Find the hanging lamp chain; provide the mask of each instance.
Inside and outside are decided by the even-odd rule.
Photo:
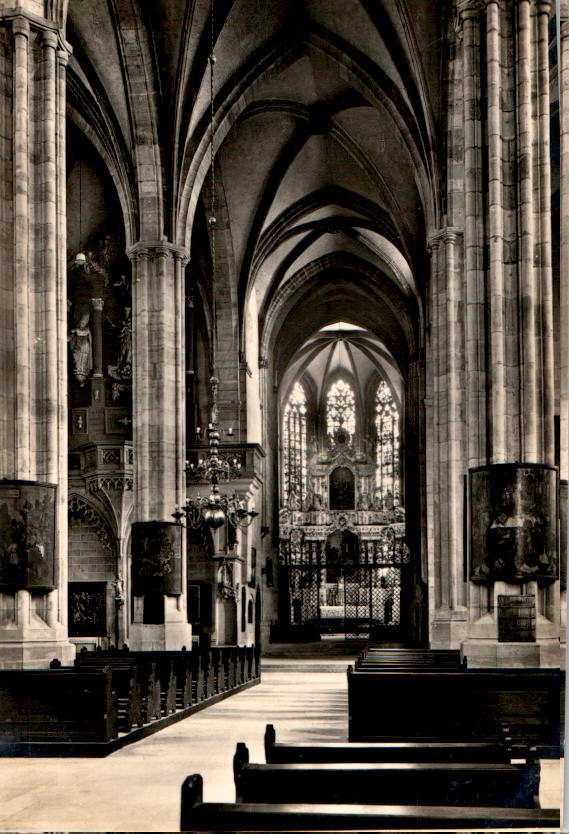
[[[210,36],[211,44],[209,61],[210,67],[210,155],[211,177],[211,191],[209,224],[211,229],[210,239],[211,243],[212,271],[211,277],[212,299],[212,378],[216,378],[217,330],[216,289],[216,245],[215,235],[217,219],[215,212],[215,190],[216,186],[215,173],[214,128],[214,70],[216,59],[214,52],[215,34],[214,30],[215,26],[214,22],[215,0],[211,0],[210,15]],[[212,409],[216,409],[216,403],[212,402]]]

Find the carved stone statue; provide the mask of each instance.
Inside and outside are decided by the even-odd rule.
[[[124,314],[124,318],[119,327],[118,335],[119,339],[119,350],[117,364],[113,366],[108,366],[108,372],[110,377],[114,379],[121,380],[130,379],[132,376],[132,331],[131,308],[125,307]]]
[[[76,327],[71,330],[69,337],[70,346],[73,362],[73,375],[82,387],[85,383],[87,378],[93,367],[92,342],[91,332],[89,326],[89,319],[90,315],[87,311],[81,317]]]

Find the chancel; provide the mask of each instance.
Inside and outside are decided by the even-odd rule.
[[[528,0],[0,0],[0,375],[0,830],[176,830],[197,830],[406,830],[555,829],[558,825],[566,620],[569,340],[569,3]]]

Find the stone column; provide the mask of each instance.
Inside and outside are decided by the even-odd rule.
[[[469,466],[475,465],[485,456],[487,445],[486,374],[486,359],[484,341],[482,337],[485,328],[484,253],[484,213],[483,209],[482,156],[483,143],[481,113],[481,39],[480,32],[482,3],[477,0],[466,0],[457,6],[462,26],[464,146],[464,218],[448,218],[453,225],[464,223],[464,259],[463,280],[465,333],[465,361],[466,383],[465,417],[468,427],[465,439]]]
[[[176,507],[185,503],[185,428],[184,265],[187,259],[185,251],[166,242],[138,242],[128,253],[133,263],[133,407],[134,479],[135,485],[134,518],[149,530],[161,523],[171,523]],[[144,603],[140,599],[135,607],[135,616],[130,631],[130,646],[137,649],[178,649],[191,646],[191,627],[186,621],[186,586],[185,529],[182,538],[181,571],[177,584],[178,593],[164,593],[164,623],[142,623]]]
[[[560,87],[559,93],[561,174],[560,175],[560,212],[561,234],[560,259],[560,478],[566,482],[569,477],[569,0],[561,0],[560,9],[559,75]],[[563,591],[561,608],[564,627],[561,639],[566,642],[567,600],[567,592]],[[565,501],[565,512],[561,516],[565,521],[565,535],[563,539],[566,547],[567,539],[567,487],[565,483],[562,497]]]
[[[533,153],[534,127],[532,108],[532,76],[534,64],[533,59],[531,31],[531,0],[518,0],[516,21],[517,35],[516,43],[517,53],[516,75],[517,79],[517,128],[518,148],[517,157],[519,176],[519,245],[521,318],[520,337],[520,351],[522,366],[521,397],[522,406],[521,411],[521,459],[530,462],[538,461],[538,418],[537,373],[536,288],[534,264],[535,251],[534,182]]]
[[[486,19],[487,79],[488,186],[488,227],[489,267],[488,298],[489,316],[489,385],[490,389],[489,404],[489,421],[491,428],[489,442],[489,457],[494,464],[507,461],[506,442],[505,322],[504,307],[504,234],[503,193],[502,90],[501,29],[501,9],[499,0],[490,0],[487,5]]]
[[[101,378],[103,374],[102,335],[102,316],[104,305],[104,298],[92,298],[91,301],[93,309],[93,378]]]
[[[462,235],[459,229],[445,228],[430,240],[433,285],[431,314],[433,325],[432,366],[434,375],[432,408],[433,426],[429,433],[434,445],[427,457],[433,466],[435,482],[432,508],[433,550],[430,562],[430,595],[434,605],[431,627],[431,642],[434,647],[457,646],[465,633],[467,613],[465,585],[463,575],[464,541],[462,520],[464,511],[464,474],[466,470],[464,421],[465,379],[464,371],[465,355],[465,331],[461,316],[463,303],[462,260]]]
[[[554,335],[552,259],[551,189],[550,122],[550,92],[549,49],[549,18],[551,10],[551,0],[536,0],[536,13],[537,107],[537,139],[538,157],[537,174],[538,198],[537,211],[539,227],[539,247],[536,259],[540,272],[541,314],[539,323],[541,328],[541,369],[543,408],[543,447],[542,462],[550,464],[555,464],[554,414],[555,404],[554,381]]]
[[[74,656],[74,647],[67,641],[67,437],[66,368],[67,346],[65,228],[65,70],[69,48],[63,37],[64,20],[57,3],[56,21],[40,18],[43,7],[30,0],[24,0],[15,13],[13,4],[0,2],[1,73],[5,80],[0,97],[0,120],[3,138],[0,166],[2,213],[0,241],[0,302],[4,315],[0,336],[0,366],[3,406],[0,421],[1,474],[5,480],[0,500],[14,520],[25,528],[25,546],[18,547],[5,529],[3,542],[17,554],[18,570],[9,576],[3,574],[0,604],[5,613],[0,628],[0,668],[46,668],[54,657],[68,664]],[[41,554],[40,564],[32,563]]]

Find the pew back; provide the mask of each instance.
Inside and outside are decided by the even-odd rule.
[[[424,671],[419,678],[400,672],[354,671],[350,666],[348,670],[349,741],[410,740],[416,739],[479,740],[503,739],[505,726],[522,728],[517,737],[511,734],[513,741],[543,745],[558,753],[560,740],[560,671],[556,669],[476,669],[441,672]],[[529,738],[524,739],[523,726],[528,728]]]
[[[525,808],[538,807],[540,768],[538,761],[522,764],[488,763],[386,763],[250,764],[246,745],[239,743],[234,759],[234,772],[237,802],[345,803],[358,804],[401,804],[413,802],[419,805],[475,806],[483,805]]]
[[[265,755],[267,764],[280,763],[298,763],[397,762],[501,762],[508,763],[512,757],[518,758],[522,757],[521,751],[516,750],[515,755],[503,744],[484,742],[370,742],[366,743],[346,742],[326,742],[306,744],[296,743],[278,743],[273,725],[268,724],[265,733]]]
[[[531,809],[488,807],[454,807],[451,815],[446,806],[384,805],[268,803],[203,803],[203,781],[201,775],[193,774],[186,778],[182,786],[181,817],[181,831],[259,831],[263,832],[284,831],[340,831],[389,830],[393,831],[420,830],[440,831],[504,829],[535,831],[542,829],[554,830],[560,826],[560,813],[552,809]]]
[[[39,670],[5,670],[0,672],[0,743],[6,745],[33,742],[52,742],[59,737],[68,742],[106,742],[117,736],[117,701],[113,692],[110,671],[105,669],[79,671],[64,667],[59,669]]]

